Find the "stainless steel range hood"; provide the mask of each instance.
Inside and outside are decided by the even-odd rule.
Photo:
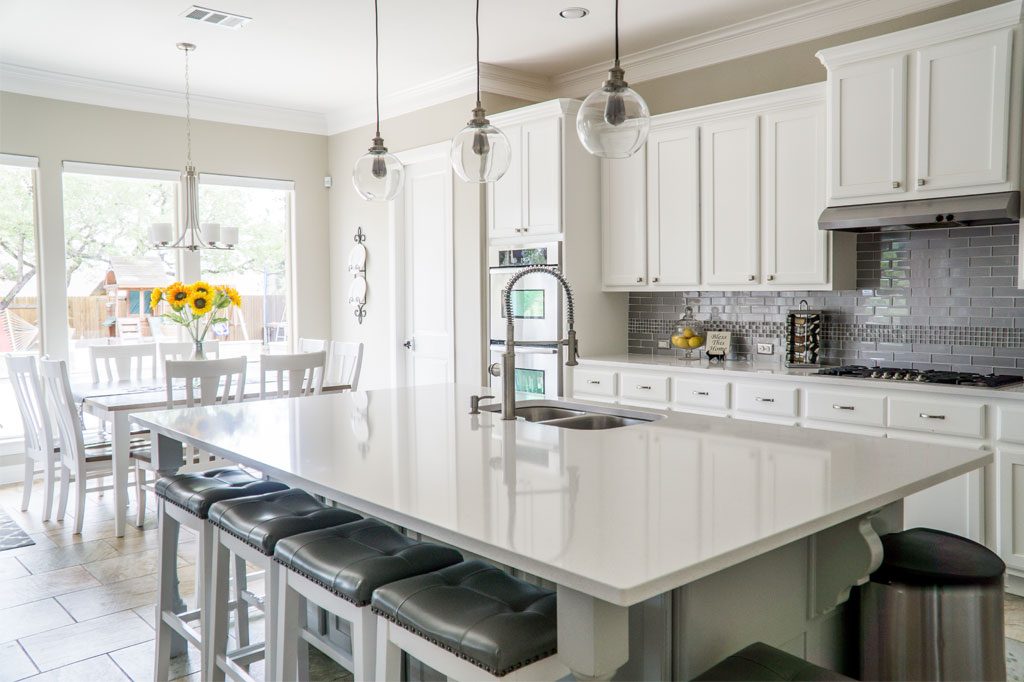
[[[1010,224],[1020,222],[1020,192],[1008,192],[871,204],[865,204],[826,208],[818,219],[819,229],[858,232],[875,232],[913,229]]]

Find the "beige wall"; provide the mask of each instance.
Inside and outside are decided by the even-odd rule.
[[[332,301],[332,333],[334,338],[363,341],[366,345],[360,387],[373,388],[392,384],[392,358],[400,340],[391,338],[393,318],[391,304],[393,275],[389,263],[390,240],[387,204],[365,202],[355,191],[351,182],[352,168],[359,156],[365,153],[373,135],[372,125],[331,136],[327,147],[334,187],[330,190],[330,245],[332,290],[337,292]],[[480,384],[484,357],[481,332],[483,324],[484,223],[482,217],[482,187],[462,182],[456,175],[454,182],[453,218],[454,226],[456,381]],[[468,96],[384,121],[381,133],[390,152],[398,152],[448,140],[465,125],[470,116],[474,97]],[[359,325],[345,299],[351,277],[346,270],[353,235],[360,225],[366,233],[368,294],[365,320]],[[484,105],[490,114],[526,105],[525,101],[503,96],[484,94]]]
[[[40,224],[41,239],[48,245],[43,270],[64,272],[61,166],[62,160],[179,170],[184,166],[183,120],[179,118],[0,92],[0,152],[33,156],[39,158]],[[328,213],[328,197],[322,181],[328,167],[326,136],[194,120],[192,128],[194,161],[200,172],[291,180],[295,182],[293,257],[294,329],[298,335],[324,338],[330,333],[329,302]],[[60,328],[66,307],[63,277],[46,277],[53,286],[45,290],[46,318]],[[64,355],[66,339],[53,334],[46,342],[48,353]]]
[[[1004,0],[958,0],[949,5],[812,41],[635,84],[633,86],[646,100],[653,115],[799,86],[826,80],[826,71],[814,55],[821,49],[889,33],[1000,4]],[[627,63],[627,81],[629,76]]]

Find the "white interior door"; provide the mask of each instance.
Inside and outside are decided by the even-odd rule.
[[[454,382],[454,279],[453,256],[452,173],[448,157],[448,142],[404,153],[399,155],[405,166],[406,177],[403,190],[393,205],[393,235],[395,239],[395,270],[397,356],[395,364],[395,382],[399,385],[417,385]]]

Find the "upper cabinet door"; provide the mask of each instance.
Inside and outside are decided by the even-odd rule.
[[[511,153],[510,166],[504,175],[497,181],[488,186],[490,234],[492,238],[516,236],[523,226],[523,175],[522,152],[522,125],[510,125],[502,128],[510,143]]]
[[[917,51],[916,134],[916,189],[920,191],[998,184],[1008,181],[1008,142],[1010,82],[1010,62],[1012,47],[1012,29],[1005,29],[964,38]]]
[[[700,150],[701,166],[701,231],[703,280],[707,284],[743,285],[758,282],[759,276],[758,121],[758,116],[746,116],[702,125]]]
[[[523,206],[523,229],[528,235],[561,233],[561,120],[557,118],[548,118],[523,124],[522,130],[523,180],[524,185]]]
[[[700,164],[699,131],[698,127],[653,129],[647,141],[647,169],[648,261],[650,282],[655,285],[670,286],[699,285],[701,281],[700,260]]]
[[[831,126],[830,197],[835,199],[896,194],[906,192],[906,94],[907,56],[901,54],[835,68],[830,74],[828,95]]]
[[[602,273],[604,286],[644,286],[647,282],[647,237],[646,192],[646,152],[642,149],[628,159],[604,159],[601,163],[602,193],[602,252],[603,256]]]
[[[762,118],[762,247],[765,283],[780,286],[824,284],[828,283],[828,234],[818,228],[818,218],[825,204],[825,105],[813,105],[765,114]]]

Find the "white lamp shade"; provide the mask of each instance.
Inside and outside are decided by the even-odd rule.
[[[173,238],[173,223],[152,223],[149,229],[149,237],[151,242],[155,244],[169,244]]]
[[[201,236],[204,241],[209,244],[214,244],[221,241],[221,227],[219,223],[203,223],[201,226]]]
[[[239,239],[239,228],[236,226],[220,226],[220,242],[227,245],[233,246],[237,244]]]

